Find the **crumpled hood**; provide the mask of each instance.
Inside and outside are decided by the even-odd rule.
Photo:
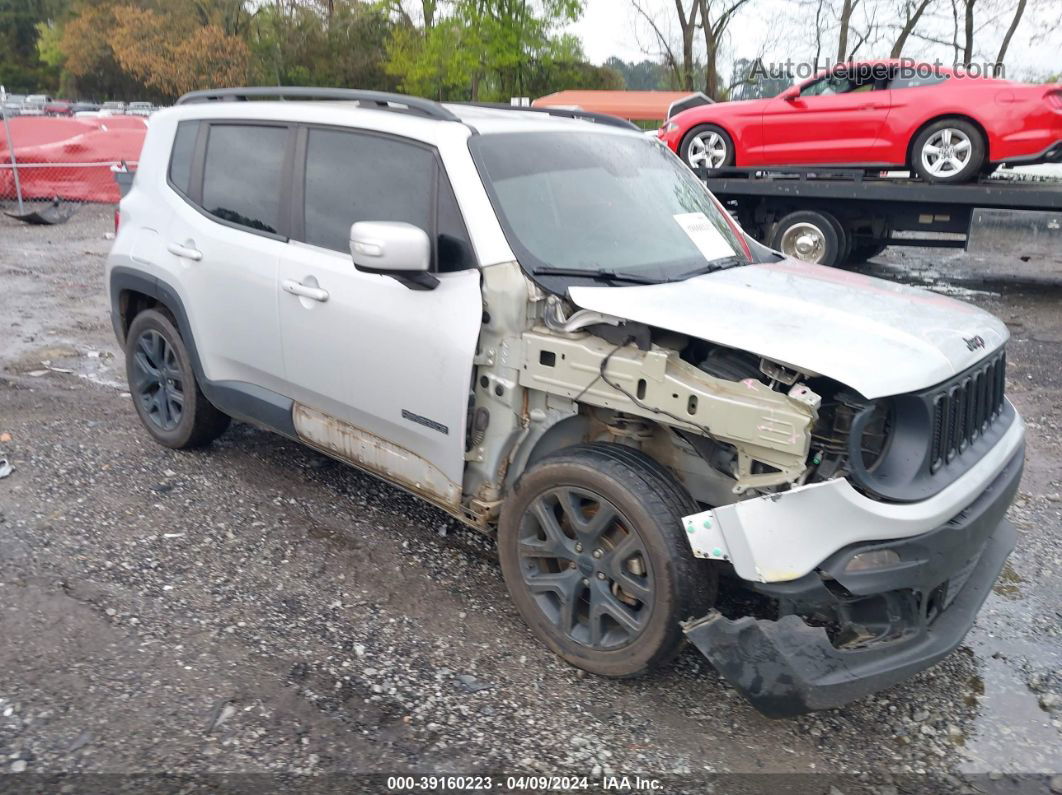
[[[835,379],[870,398],[907,393],[939,383],[969,367],[1005,343],[1010,335],[1005,325],[992,315],[968,304],[927,291],[845,271],[790,259],[779,262],[732,268],[674,283],[626,287],[570,287],[570,297],[577,306],[670,330],[757,355]]]

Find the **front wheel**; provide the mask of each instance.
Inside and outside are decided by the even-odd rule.
[[[929,125],[916,136],[912,145],[912,168],[925,181],[937,183],[960,183],[973,180],[979,175],[986,159],[986,144],[980,131],[964,119],[943,119]]]
[[[679,621],[704,615],[714,601],[717,574],[708,562],[694,559],[683,529],[681,517],[697,510],[688,494],[667,471],[637,450],[613,444],[591,444],[570,448],[543,459],[523,474],[502,509],[497,537],[503,576],[516,607],[535,635],[564,660],[589,672],[610,677],[631,677],[672,659],[683,639]]]
[[[185,449],[203,446],[220,436],[228,426],[230,418],[212,405],[203,394],[194,376],[188,351],[171,317],[156,309],[148,309],[135,316],[127,335],[125,350],[127,380],[136,410],[144,426],[158,443],[176,449]]]
[[[680,147],[680,155],[690,168],[695,170],[700,168],[715,169],[733,165],[735,161],[734,144],[726,131],[715,125],[707,124],[695,127],[685,136]]]

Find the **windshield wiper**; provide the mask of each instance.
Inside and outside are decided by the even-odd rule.
[[[652,277],[620,272],[610,269],[601,268],[595,269],[587,269],[545,266],[533,269],[535,275],[579,277],[602,281],[613,281],[640,284],[658,284],[668,280]]]
[[[704,265],[690,271],[675,276],[668,279],[668,281],[681,281],[696,276],[745,265],[749,264],[749,261],[739,256],[731,256],[713,260]]]

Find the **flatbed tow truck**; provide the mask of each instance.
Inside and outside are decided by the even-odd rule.
[[[944,248],[966,248],[975,236],[1015,236],[1012,250],[1021,250],[1024,243],[1062,249],[1062,179],[1021,175],[1013,172],[962,185],[930,184],[917,179],[870,174],[861,169],[797,167],[699,169],[698,176],[755,239],[792,257],[827,265],[858,264],[879,254],[890,245]]]

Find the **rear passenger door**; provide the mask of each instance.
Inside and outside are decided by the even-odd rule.
[[[283,394],[285,380],[277,310],[276,283],[279,258],[286,247],[290,215],[288,206],[294,127],[266,122],[203,122],[191,122],[194,138],[185,132],[186,121],[178,130],[174,157],[189,157],[191,164],[186,177],[171,169],[170,184],[181,197],[165,237],[166,250],[180,276],[184,305],[207,380],[251,384]]]
[[[416,463],[405,460],[409,451],[445,475],[451,486],[461,484],[472,363],[482,314],[479,274],[457,204],[436,151],[421,143],[368,131],[309,127],[300,129],[293,180],[294,238],[281,257],[278,278],[279,314],[290,396],[300,403],[356,427],[361,448],[386,451],[375,466],[395,478],[418,470]],[[440,283],[432,290],[413,290],[391,277],[357,271],[349,251],[349,228],[356,221],[402,221],[423,228],[434,242],[432,271]],[[294,282],[320,291],[318,300],[286,291],[284,284]],[[329,446],[333,440],[312,439],[321,446]],[[373,437],[389,445],[379,447]]]

